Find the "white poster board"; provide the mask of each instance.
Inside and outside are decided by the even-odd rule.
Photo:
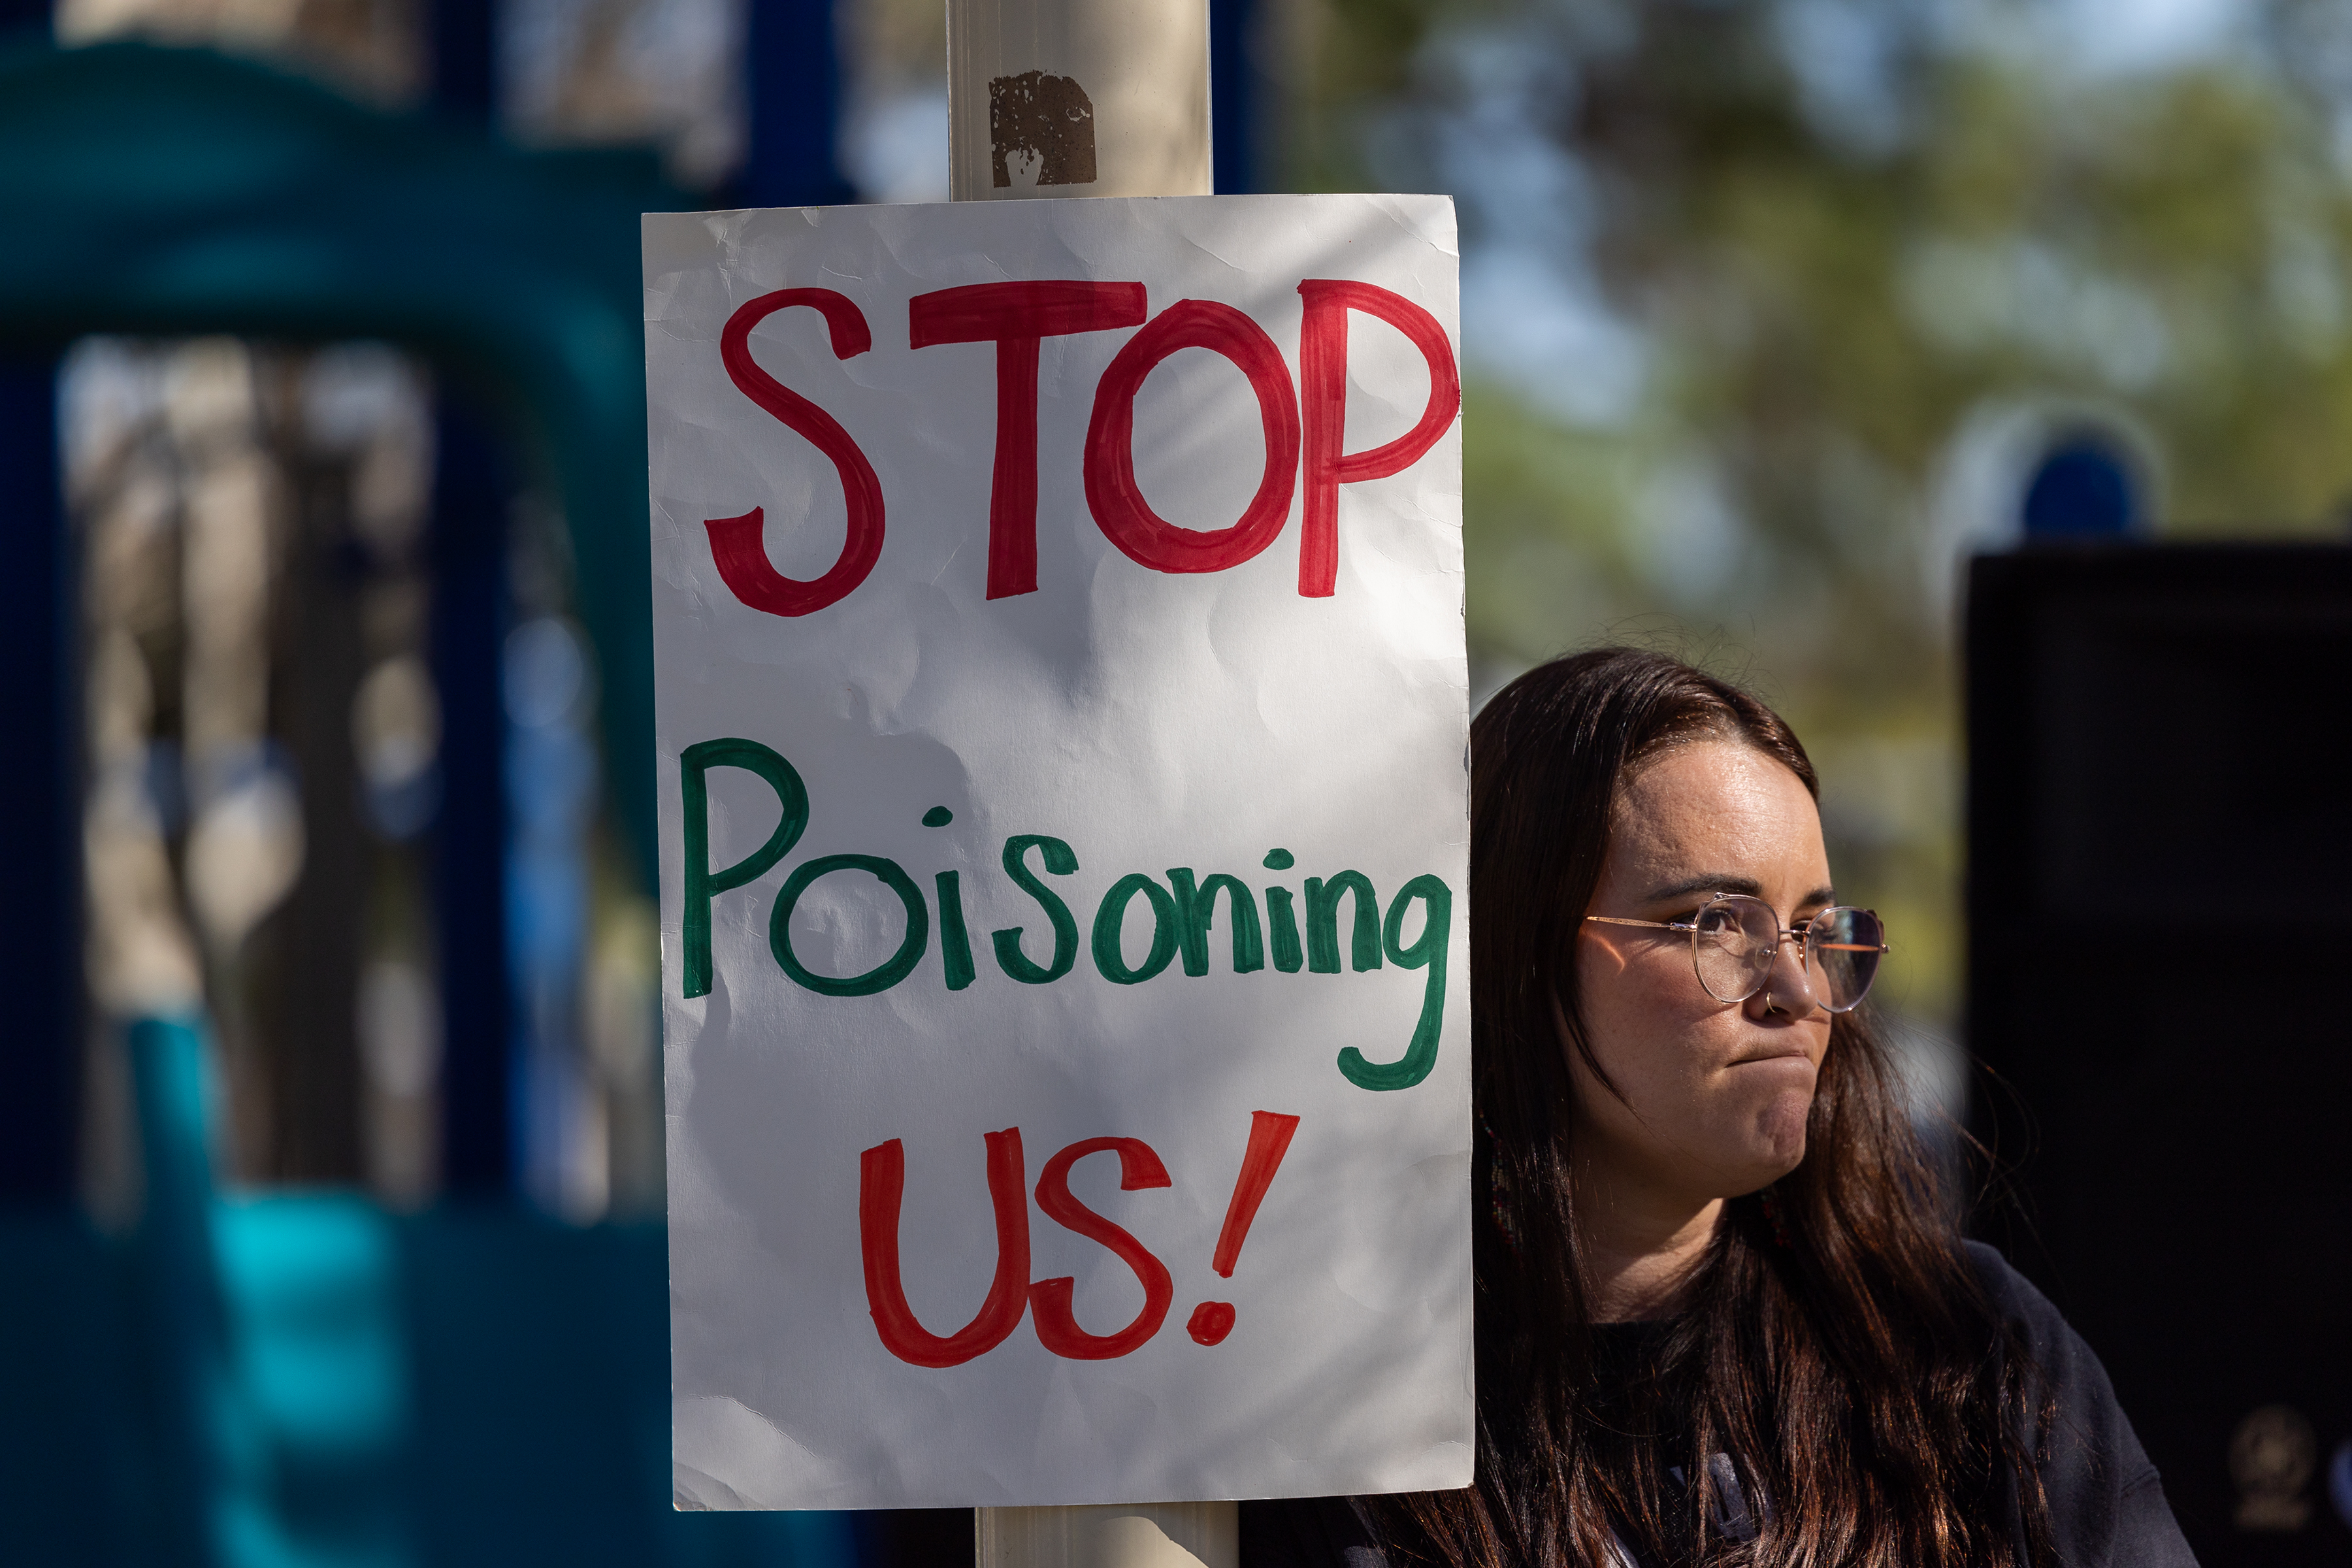
[[[1454,222],[1444,197],[1313,196],[1130,199],[664,215],[644,220],[660,803],[676,1498],[688,1508],[846,1508],[1171,1500],[1460,1488],[1472,1479],[1466,798]]]

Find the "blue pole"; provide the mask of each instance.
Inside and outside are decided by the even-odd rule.
[[[508,972],[504,865],[508,837],[499,674],[507,616],[508,510],[512,498],[510,477],[496,436],[445,391],[439,395],[431,524],[431,658],[444,720],[440,764],[443,795],[434,834],[434,882],[444,1047],[442,1084],[442,1184],[452,1195],[495,1198],[512,1191],[515,1169],[510,1062],[512,1001]],[[485,0],[430,0],[432,102],[445,115],[483,131],[493,130],[497,111],[496,6]]]
[[[0,363],[0,747],[9,761],[0,771],[0,860],[8,891],[0,901],[0,996],[5,996],[5,1028],[0,1028],[0,1201],[56,1202],[69,1198],[74,1186],[78,1037],[82,990],[75,704],[72,566],[59,473],[56,360],[47,354]]]
[[[10,35],[30,32],[36,28],[46,37],[51,30],[53,7],[50,0],[0,0],[0,38],[14,42]]]
[[[510,495],[496,440],[444,395],[438,418],[432,522],[432,658],[443,712],[441,765],[443,795],[435,839],[440,981],[444,1014],[443,1170],[450,1192],[487,1196],[510,1190],[513,1172],[509,1056],[511,1002],[508,973],[504,868],[508,827],[502,762],[504,733],[499,675],[506,616],[507,510]]]
[[[216,1568],[215,1512],[226,1475],[239,1448],[250,1448],[226,1352],[226,1325],[212,1233],[211,1102],[207,1044],[200,1025],[185,1018],[143,1018],[128,1026],[127,1042],[137,1108],[145,1191],[139,1257],[155,1405],[162,1426],[156,1459],[161,1484],[152,1501],[163,1525],[169,1558],[187,1568]]]
[[[1256,118],[1265,85],[1254,58],[1254,33],[1257,10],[1252,0],[1210,0],[1211,106],[1213,134],[1213,183],[1216,194],[1248,194],[1261,190]]]
[[[748,206],[835,205],[856,199],[838,165],[837,132],[841,104],[841,74],[832,0],[755,0],[751,4],[745,63],[749,123],[747,157],[729,199]]]
[[[498,7],[488,0],[431,0],[429,17],[433,105],[444,114],[484,130],[491,127],[496,107],[496,22]]]

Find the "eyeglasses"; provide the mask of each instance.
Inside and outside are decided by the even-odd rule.
[[[1795,940],[1812,994],[1829,1012],[1844,1014],[1858,1005],[1871,986],[1881,955],[1888,951],[1882,924],[1874,910],[1850,907],[1824,908],[1801,929],[1783,930],[1774,910],[1761,899],[1741,894],[1716,894],[1687,921],[1669,922],[1588,915],[1586,921],[1689,932],[1696,977],[1708,994],[1727,1005],[1744,1002],[1766,987],[1781,942]]]

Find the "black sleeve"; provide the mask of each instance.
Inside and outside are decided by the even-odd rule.
[[[2063,1568],[2196,1568],[2195,1560],[2170,1511],[2158,1476],[2116,1400],[2104,1368],[2093,1352],[2041,1292],[2011,1268],[1996,1249],[1970,1241],[1970,1259],[1996,1309],[2020,1331],[2055,1409],[2042,1479],[2054,1543]]]
[[[1365,1519],[1350,1500],[1340,1497],[1242,1501],[1239,1511],[1239,1568],[1388,1568],[1388,1563]]]

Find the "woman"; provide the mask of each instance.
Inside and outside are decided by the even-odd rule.
[[[1752,696],[1673,659],[1631,649],[1601,649],[1534,669],[1495,697],[1474,723],[1472,857],[1479,1447],[1476,1485],[1466,1492],[1244,1505],[1244,1568],[1705,1563],[2061,1568],[2193,1563],[2150,1467],[2095,1358],[2042,1298],[1989,1248],[1962,1242],[1914,1141],[1886,1054],[1857,1006],[1882,950],[1875,916],[1835,904],[1810,761],[1787,724]]]

